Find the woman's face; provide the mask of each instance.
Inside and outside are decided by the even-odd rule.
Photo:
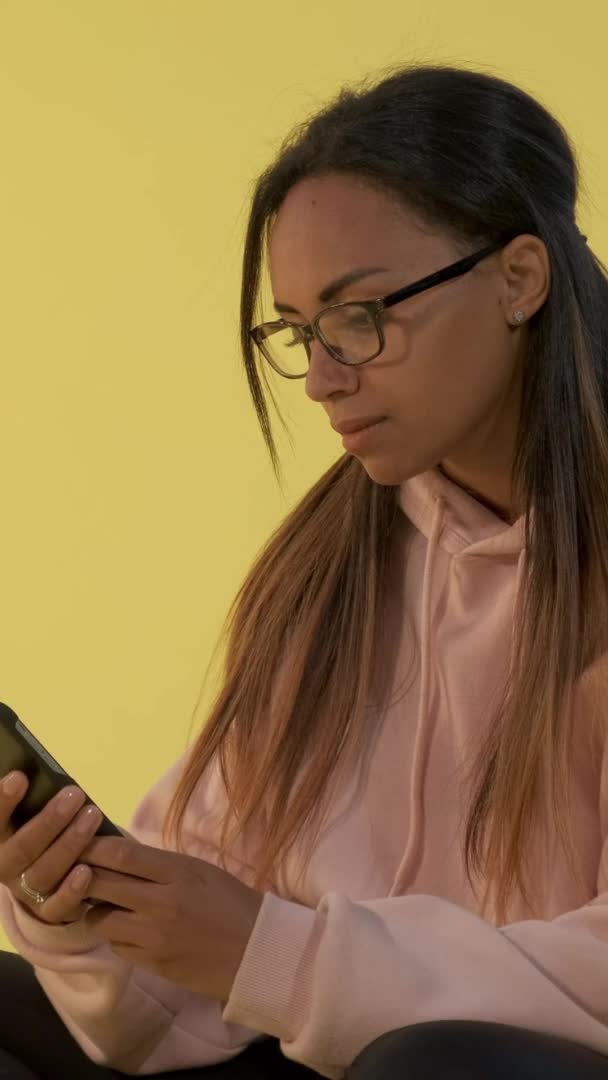
[[[312,343],[310,365],[304,385],[309,398],[323,407],[332,426],[362,417],[381,416],[387,419],[371,431],[363,446],[353,450],[374,482],[396,485],[440,463],[469,486],[490,487],[496,497],[498,478],[510,465],[519,412],[520,383],[528,329],[513,322],[514,311],[523,309],[527,318],[545,302],[550,271],[543,242],[527,233],[461,276],[396,305],[383,314],[385,348],[377,357],[359,368],[338,363],[317,340]],[[368,300],[393,292],[464,257],[448,234],[432,230],[412,211],[354,177],[333,174],[300,182],[290,191],[278,213],[270,235],[269,256],[273,293],[280,315],[292,323],[308,323],[324,306],[346,300]],[[318,295],[332,282],[350,271],[366,267],[382,267],[323,304]]]

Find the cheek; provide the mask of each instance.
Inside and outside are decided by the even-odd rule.
[[[480,430],[506,397],[513,377],[515,361],[514,346],[506,326],[489,304],[471,306],[465,302],[450,311],[434,312],[420,326],[404,323],[387,326],[387,350],[368,369],[369,397],[380,408],[382,404],[391,420],[384,436],[360,458],[370,476],[378,483],[395,484],[437,465],[439,461]]]
[[[500,320],[489,304],[474,305],[462,303],[454,308],[437,313],[423,325],[394,326],[391,343],[391,356],[400,358],[400,362],[390,366],[395,380],[395,401],[408,410],[410,402],[418,418],[427,419],[440,413],[469,412],[474,415],[480,407],[486,407],[499,395],[510,380],[514,361],[510,339],[505,330],[504,320]]]

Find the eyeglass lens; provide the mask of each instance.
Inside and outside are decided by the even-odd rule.
[[[374,317],[361,305],[353,303],[332,309],[324,313],[319,320],[319,328],[324,338],[345,363],[356,364],[372,358],[380,349],[380,340]],[[310,348],[299,328],[292,324],[273,332],[263,339],[263,346],[267,356],[278,370],[289,376],[304,375],[308,372]]]

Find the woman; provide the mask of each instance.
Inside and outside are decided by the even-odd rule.
[[[302,378],[304,391],[343,436],[346,451],[296,507],[262,552],[232,608],[224,684],[197,742],[143,799],[123,840],[95,839],[80,857],[95,873],[74,900],[71,872],[84,843],[42,814],[18,831],[9,829],[10,813],[22,795],[3,796],[0,909],[3,924],[19,955],[4,954],[1,1044],[17,1076],[145,1074],[238,1077],[319,1075],[352,1080],[507,1077],[608,1078],[608,929],[605,675],[608,507],[608,286],[604,268],[575,225],[578,173],[572,147],[558,122],[524,91],[487,74],[420,64],[342,94],[288,139],[255,188],[246,238],[241,310],[243,354],[252,397],[277,476],[279,466],[260,378]],[[258,295],[267,259],[277,317],[263,319]],[[174,969],[157,958],[182,932],[188,947]],[[84,902],[92,896],[107,904],[94,914]],[[193,865],[207,891],[195,893]],[[173,922],[162,911],[171,894]]]

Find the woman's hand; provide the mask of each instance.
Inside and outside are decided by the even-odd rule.
[[[79,862],[82,850],[87,846],[102,820],[102,813],[90,804],[85,809],[86,795],[72,784],[49,801],[43,809],[17,830],[10,819],[17,806],[25,796],[29,783],[27,776],[18,772],[19,787],[11,793],[6,793],[0,784],[0,882],[10,890],[18,903],[39,921],[53,925],[77,921],[87,909],[83,904],[87,881],[82,881],[74,868]],[[19,885],[22,872],[29,887],[49,897],[41,905],[29,899]]]
[[[118,911],[103,905],[88,910],[82,921],[108,942],[113,952],[131,963],[224,1003],[228,1000],[234,979],[263,901],[263,894],[251,888],[229,873],[200,859],[147,846],[127,838],[101,837],[94,839],[79,856],[79,861],[90,865],[95,873],[85,895],[127,909]]]

